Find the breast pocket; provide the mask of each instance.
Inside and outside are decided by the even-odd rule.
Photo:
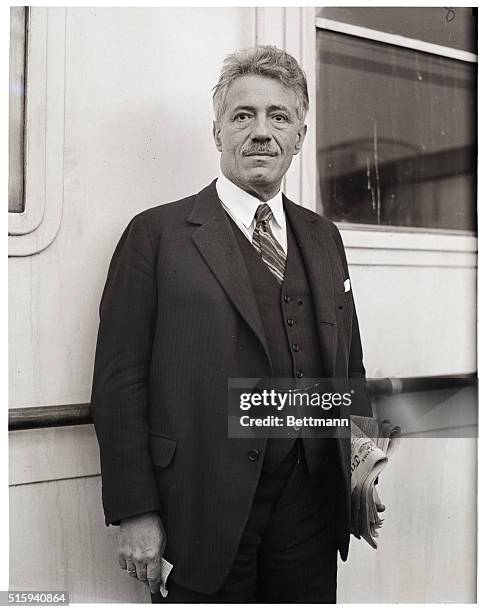
[[[351,290],[346,292],[343,290],[339,290],[335,289],[335,299],[337,315],[348,314],[352,314],[352,309],[353,303]]]
[[[150,452],[153,464],[159,467],[166,468],[171,462],[175,453],[177,443],[175,439],[154,432],[150,432]]]
[[[338,328],[338,332],[339,340],[345,352],[348,352],[351,339],[353,312],[353,306],[352,291],[347,292],[335,290],[335,299],[336,317]]]

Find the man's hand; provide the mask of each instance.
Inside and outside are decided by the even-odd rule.
[[[121,568],[127,570],[129,574],[148,585],[152,594],[159,591],[161,579],[161,559],[166,543],[166,533],[162,522],[156,511],[121,520],[118,544],[118,558]]]
[[[386,508],[384,504],[381,501],[377,492],[376,487],[374,487],[373,492],[373,497],[376,507],[377,512],[384,512]]]

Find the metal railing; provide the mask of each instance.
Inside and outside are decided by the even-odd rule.
[[[66,405],[17,408],[9,410],[9,431],[24,430],[41,428],[79,425],[92,423],[89,404],[70,404]],[[433,390],[464,387],[476,383],[478,373],[443,376],[368,379],[366,384],[368,392],[372,398],[376,397]]]

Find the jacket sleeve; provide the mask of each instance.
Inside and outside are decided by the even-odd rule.
[[[348,373],[349,379],[354,379],[352,382],[355,392],[355,399],[352,410],[352,414],[367,416],[373,416],[372,406],[366,388],[365,369],[363,363],[363,355],[358,320],[354,300],[354,296],[352,293],[353,307],[353,315],[351,341],[348,366]],[[349,271],[344,247],[341,236],[337,227],[333,223],[333,236],[340,255],[344,270],[345,278],[349,278]]]
[[[102,483],[102,496],[106,524],[118,524],[120,519],[160,509],[154,471],[149,451],[148,402],[148,376],[155,323],[156,295],[155,254],[146,223],[141,215],[132,220],[121,237],[111,261],[105,286],[100,305],[100,320],[95,359],[91,404],[91,412],[100,448]]]

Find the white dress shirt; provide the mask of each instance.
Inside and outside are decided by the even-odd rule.
[[[255,216],[258,206],[263,202],[240,188],[220,173],[216,183],[216,189],[220,200],[225,210],[246,237],[252,243],[254,228],[255,230]],[[286,219],[283,207],[282,193],[281,191],[270,200],[264,203],[268,204],[273,214],[270,221],[270,225],[273,235],[282,247],[286,255],[287,253],[287,238]]]

